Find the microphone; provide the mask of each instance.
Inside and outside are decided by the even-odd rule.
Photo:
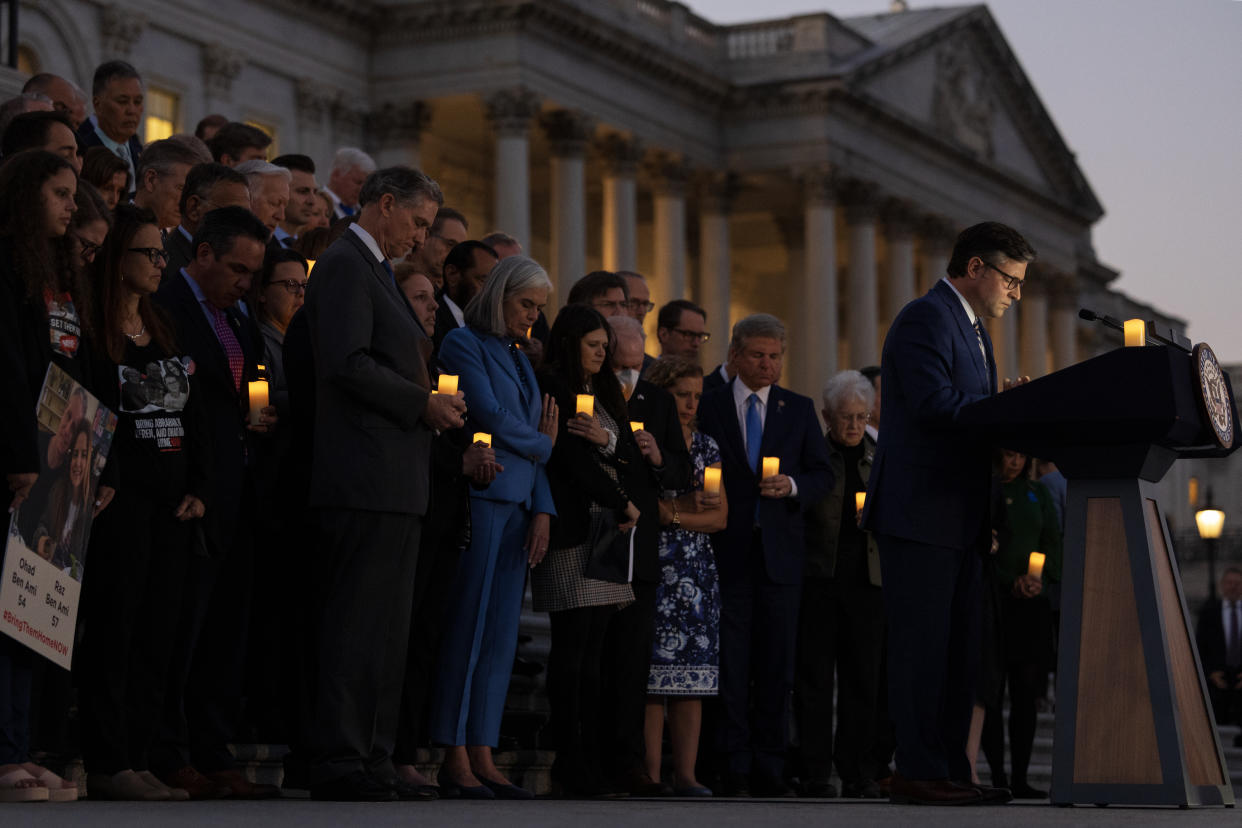
[[[1081,308],[1078,315],[1082,319],[1088,321],[1099,321],[1106,326],[1124,333],[1124,326],[1119,320],[1107,315],[1101,315],[1087,308]]]

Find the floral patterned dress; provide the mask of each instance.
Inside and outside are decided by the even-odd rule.
[[[708,534],[683,529],[666,528],[660,532],[659,551],[662,575],[656,594],[655,634],[648,688],[649,694],[680,696],[713,696],[718,694],[720,597],[716,566]],[[718,446],[710,436],[696,431],[692,436],[690,451],[693,468],[692,488],[667,494],[681,495],[703,487],[704,468],[721,461]]]

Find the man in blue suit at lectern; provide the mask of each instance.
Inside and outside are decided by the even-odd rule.
[[[1036,252],[1014,229],[992,222],[975,225],[959,234],[944,278],[899,313],[888,333],[883,350],[884,427],[874,462],[863,521],[879,542],[888,627],[889,705],[897,737],[896,770],[891,789],[892,802],[916,804],[977,804],[1010,799],[1009,791],[973,785],[966,750],[978,662],[981,553],[989,552],[990,445],[956,424],[962,407],[998,391],[992,345],[982,320],[999,317],[1019,299],[1028,266]]]

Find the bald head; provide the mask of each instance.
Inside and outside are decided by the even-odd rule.
[[[613,369],[617,371],[628,369],[641,371],[644,356],[645,336],[642,326],[636,319],[628,316],[614,316],[607,319],[616,341],[613,353]]]
[[[65,78],[51,73],[40,73],[33,76],[27,81],[22,90],[23,93],[38,93],[44,95],[52,101],[55,110],[64,112],[68,117],[75,132],[86,118],[86,96],[83,90]]]

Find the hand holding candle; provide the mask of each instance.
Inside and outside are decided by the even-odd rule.
[[[856,513],[861,515],[865,505],[866,495],[866,491],[860,491],[855,493]]]
[[[476,444],[479,443],[490,447],[492,444],[492,439],[490,434],[483,432],[474,433],[472,442]]]
[[[435,393],[450,395],[456,395],[458,390],[458,375],[444,374],[440,376]]]
[[[761,477],[765,479],[778,475],[780,463],[779,457],[762,457],[762,470]]]
[[[638,432],[644,430],[644,423],[641,421],[630,421],[629,424],[632,432]]]
[[[704,492],[708,494],[719,494],[721,489],[721,478],[722,472],[720,468],[709,467],[704,469]]]
[[[579,394],[576,398],[576,413],[579,415],[585,415],[592,418],[594,411],[594,399],[593,395],[587,394]]]
[[[258,426],[262,424],[261,420],[263,409],[269,405],[269,388],[267,379],[259,379],[248,383],[249,407],[249,423],[253,426]]]
[[[1043,569],[1045,563],[1046,557],[1044,553],[1036,552],[1031,552],[1029,557],[1028,574],[1036,578],[1041,578]]]

